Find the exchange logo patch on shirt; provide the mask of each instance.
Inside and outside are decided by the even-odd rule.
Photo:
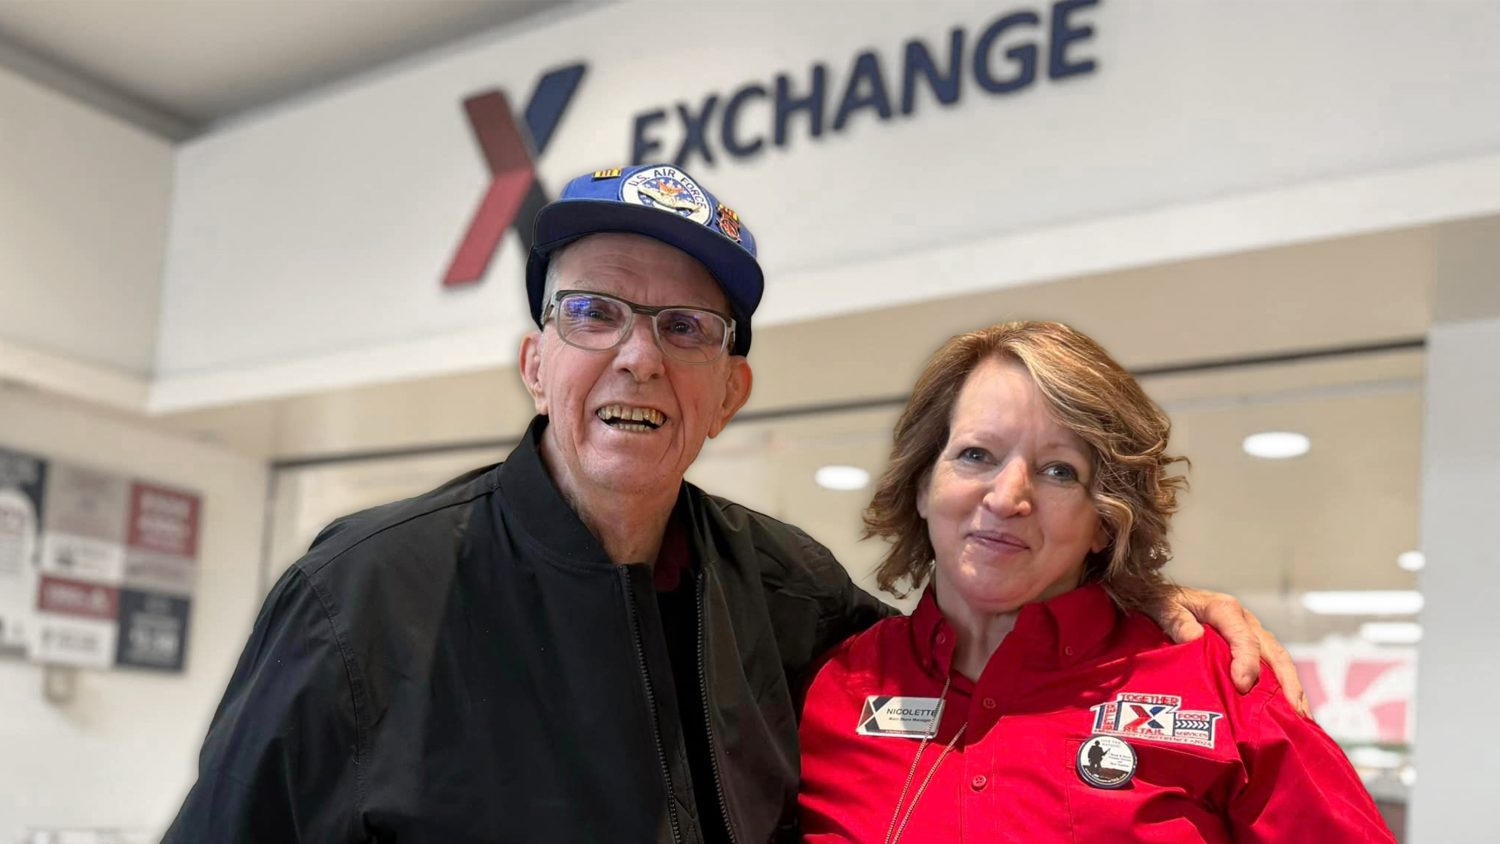
[[[867,697],[857,725],[857,733],[861,735],[912,738],[932,738],[936,734],[943,708],[943,701],[939,698],[876,695]]]
[[[1223,717],[1223,713],[1181,709],[1182,698],[1178,696],[1134,693],[1120,693],[1116,700],[1091,707],[1094,714],[1093,733],[1136,738],[1211,748],[1215,745],[1215,729],[1217,720]]]

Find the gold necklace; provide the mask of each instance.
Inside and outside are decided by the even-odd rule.
[[[925,749],[940,724],[942,709],[951,684],[951,673],[946,682],[940,695],[939,722],[929,735],[923,737],[910,769],[894,811],[883,844],[897,844],[916,806],[942,762],[954,748],[966,730],[967,723],[962,725],[931,766],[904,814],[901,809]]]

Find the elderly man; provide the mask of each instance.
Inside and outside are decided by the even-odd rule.
[[[736,214],[679,169],[650,166],[602,171],[576,179],[537,215],[527,286],[537,330],[522,340],[519,368],[539,414],[505,463],[475,471],[425,495],[341,519],[326,530],[269,594],[205,741],[199,777],[165,841],[348,842],[761,842],[792,837],[799,775],[795,699],[806,668],[821,652],[880,618],[884,608],[852,583],[827,550],[793,526],[700,491],[682,480],[706,440],[722,431],[751,394],[751,319],[764,289],[753,238]],[[1253,620],[1219,600],[1226,634],[1241,641],[1239,670],[1247,682],[1258,666]],[[1162,615],[1185,630],[1197,624],[1174,609]]]

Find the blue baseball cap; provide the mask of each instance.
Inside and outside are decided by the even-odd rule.
[[[564,246],[587,235],[608,232],[634,233],[654,238],[691,255],[705,265],[725,293],[736,324],[733,354],[746,355],[751,343],[751,316],[761,300],[765,284],[753,236],[736,214],[684,172],[670,165],[656,164],[602,170],[570,180],[558,199],[544,206],[535,216],[533,242],[527,266],[527,289],[533,318],[540,327],[546,271],[551,256]]]

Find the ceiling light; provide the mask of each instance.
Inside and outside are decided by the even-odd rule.
[[[1400,568],[1404,570],[1413,572],[1422,570],[1425,565],[1425,554],[1419,550],[1405,551],[1397,556],[1397,563]]]
[[[1307,453],[1310,448],[1310,441],[1308,437],[1300,433],[1280,431],[1272,431],[1253,434],[1245,438],[1242,443],[1243,451],[1252,456],[1265,459],[1285,459],[1298,457]]]
[[[1421,639],[1422,631],[1420,624],[1413,622],[1383,622],[1363,622],[1358,629],[1360,637],[1373,644],[1398,644],[1405,645],[1418,643]]]
[[[861,468],[847,465],[828,465],[818,469],[815,474],[815,480],[822,487],[833,490],[850,491],[863,489],[868,486],[870,478],[869,472]]]
[[[1382,591],[1311,591],[1303,593],[1301,597],[1303,607],[1312,613],[1326,615],[1408,615],[1417,613],[1423,608],[1423,596],[1417,591],[1386,590]]]

